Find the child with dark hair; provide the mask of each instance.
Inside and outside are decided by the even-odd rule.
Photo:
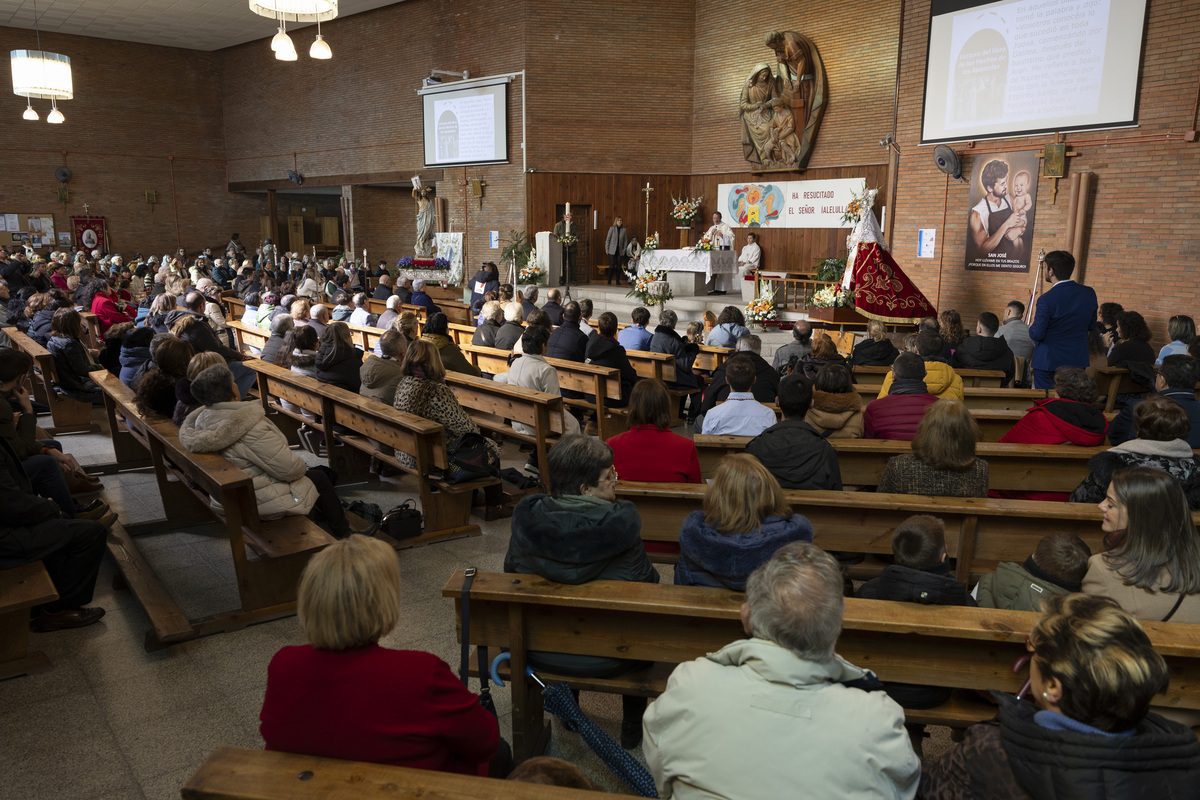
[[[1040,611],[1043,598],[1051,594],[1065,594],[1079,592],[1092,554],[1087,544],[1076,535],[1064,533],[1046,535],[1039,542],[1033,554],[1022,564],[1001,561],[994,572],[983,575],[974,592],[979,607],[1027,611]]]

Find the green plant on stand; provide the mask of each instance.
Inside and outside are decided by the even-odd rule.
[[[505,266],[515,260],[518,273],[528,263],[530,255],[534,247],[533,241],[527,238],[524,232],[510,230],[505,246],[502,251],[500,260]]]

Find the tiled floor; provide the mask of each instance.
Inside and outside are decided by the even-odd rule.
[[[46,651],[54,664],[49,672],[0,682],[0,800],[121,800],[178,798],[180,787],[216,746],[262,747],[257,727],[269,660],[281,646],[304,643],[299,626],[292,617],[147,653],[142,645],[149,621],[131,594],[112,590],[112,563],[106,559],[94,601],[109,612],[101,623],[85,629],[33,635],[35,646]],[[470,566],[499,572],[507,546],[509,523],[505,520],[483,524],[484,535],[400,552],[403,613],[400,625],[382,643],[389,647],[433,651],[458,670],[453,605],[441,597],[440,588],[454,569]],[[197,616],[236,607],[238,600],[227,541],[211,524],[188,527],[195,520],[181,520],[178,532],[140,537],[137,543],[187,614]],[[161,518],[163,513],[152,474],[132,473],[104,477],[105,496],[127,523]],[[580,764],[597,781],[617,792],[621,787],[575,735],[564,731],[556,723],[550,752]],[[98,435],[63,436],[64,447],[86,464],[112,461],[108,439]],[[583,710],[615,736],[619,735],[620,703],[614,696],[584,693]],[[384,483],[381,487],[351,487],[342,491],[344,499],[363,499],[388,508],[409,496]],[[510,737],[508,692],[494,690],[503,736]],[[503,465],[519,467],[526,457],[509,446]],[[943,750],[948,743],[943,730],[926,754]]]

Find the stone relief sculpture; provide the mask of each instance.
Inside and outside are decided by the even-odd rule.
[[[421,185],[413,187],[412,194],[417,203],[417,232],[415,246],[415,256],[419,258],[427,258],[432,256],[431,243],[434,237],[434,211],[433,204],[427,196],[431,191],[430,187]]]
[[[754,166],[772,170],[804,169],[808,163],[826,102],[826,80],[823,66],[815,46],[807,37],[792,31],[772,31],[765,37],[765,45],[776,53],[776,68],[765,62],[756,64],[745,81],[739,103],[743,133],[742,138],[744,157]]]

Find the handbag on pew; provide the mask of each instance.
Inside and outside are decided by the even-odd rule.
[[[460,678],[464,684],[469,689],[470,610],[470,590],[477,571],[475,567],[466,568],[461,595],[461,615],[462,619],[460,669]],[[480,705],[494,716],[497,716],[494,701],[491,695],[488,680],[488,649],[480,646],[477,650],[480,686],[479,699]]]
[[[463,483],[486,478],[498,477],[499,470],[485,438],[480,433],[465,433],[448,444],[449,465],[445,472],[446,483],[454,484]]]
[[[416,506],[414,500],[407,500],[388,511],[382,518],[381,527],[384,533],[396,540],[403,540],[417,537],[421,535],[423,527],[423,520],[421,512]]]

